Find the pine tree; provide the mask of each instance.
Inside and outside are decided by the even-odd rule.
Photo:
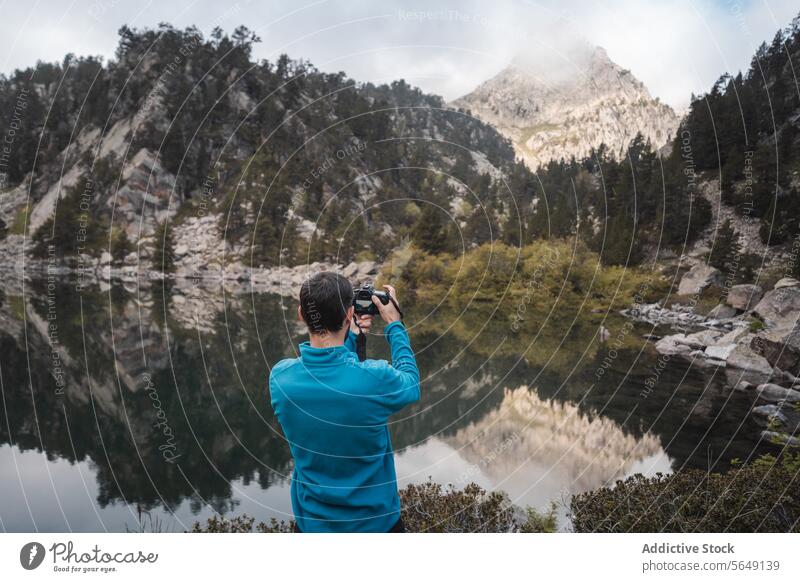
[[[412,237],[416,245],[421,249],[427,252],[435,254],[449,251],[449,238],[447,230],[448,225],[445,221],[442,210],[431,204],[426,204],[423,210],[420,218],[413,230]]]
[[[721,176],[721,197],[724,203],[733,205],[737,205],[741,202],[736,192],[735,188],[736,182],[742,178],[745,162],[744,152],[740,144],[736,143],[729,151],[726,156],[726,161],[722,167]]]
[[[347,264],[355,260],[357,253],[364,249],[367,241],[367,227],[363,216],[357,216],[349,226],[346,222],[343,222],[339,230],[338,237],[340,241],[337,250],[337,259],[340,264]]]
[[[490,207],[483,206],[475,208],[468,218],[464,230],[464,237],[467,243],[471,245],[478,246],[497,239],[499,235],[499,229],[495,218],[494,213]]]
[[[729,219],[717,230],[709,258],[709,262],[712,266],[722,270],[727,270],[734,265],[738,256],[741,252],[741,246],[739,240],[739,236],[733,228]]]
[[[627,265],[631,266],[640,263],[643,257],[643,245],[635,238],[637,234],[636,225],[633,220],[622,215],[618,215],[607,222],[606,238],[601,254],[601,261],[607,265]]]

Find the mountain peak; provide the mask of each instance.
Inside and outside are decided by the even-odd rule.
[[[596,59],[600,60],[604,60],[611,61],[605,49],[600,46],[596,46],[593,51],[593,55]]]
[[[636,134],[641,132],[656,148],[665,144],[677,127],[679,119],[671,108],[652,98],[645,85],[629,72],[611,60],[604,48],[581,43],[558,53],[555,59],[543,59],[524,54],[517,55],[507,67],[479,86],[471,93],[454,101],[452,106],[468,110],[481,119],[494,125],[513,142],[518,155],[534,169],[550,160],[580,158],[589,154],[591,149],[605,143],[614,155],[621,155]]]

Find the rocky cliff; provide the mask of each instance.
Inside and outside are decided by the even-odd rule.
[[[502,180],[511,181],[515,200],[492,204],[492,221],[506,220],[507,208],[531,205],[533,190],[514,187],[514,180],[527,178],[517,169],[512,145],[490,125],[448,109],[440,97],[428,95],[401,80],[378,86],[320,72],[305,61],[294,61],[283,55],[274,62],[252,60],[251,47],[258,37],[241,27],[231,37],[218,33],[206,39],[193,27],[182,31],[165,24],[154,30],[121,29],[116,58],[105,63],[89,57],[68,57],[63,64],[44,64],[0,78],[0,109],[25,99],[21,126],[0,171],[0,271],[21,274],[24,256],[28,273],[50,260],[61,268],[112,276],[118,271],[145,272],[163,266],[180,273],[232,271],[234,279],[277,266],[323,262],[356,265],[384,258],[398,243],[413,234],[416,221],[427,206],[443,210],[428,223],[446,228],[453,218],[446,210],[469,192],[478,198],[465,208],[494,202]],[[463,227],[467,216],[454,226]]]
[[[650,139],[654,147],[662,147],[675,134],[679,119],[669,106],[652,97],[645,86],[628,71],[611,61],[604,48],[585,49],[557,71],[519,57],[494,77],[484,82],[471,93],[452,102],[451,106],[466,110],[496,127],[513,142],[516,152],[533,169],[551,160],[582,158],[602,144],[606,144],[614,155],[619,156],[638,132]]]

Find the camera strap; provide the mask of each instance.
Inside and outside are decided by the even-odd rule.
[[[354,316],[353,320],[360,332],[356,337],[356,353],[359,361],[364,361],[366,358],[366,340],[367,342],[366,334],[358,323]]]
[[[362,329],[354,315],[353,320],[360,332],[356,337],[356,353],[359,361],[365,361],[366,357],[366,347],[367,339],[366,334]],[[390,300],[400,315],[401,322],[403,319],[403,313],[394,297],[389,296]]]
[[[390,295],[389,294],[389,299],[400,315],[401,322],[403,319],[403,313],[398,304],[396,300]]]

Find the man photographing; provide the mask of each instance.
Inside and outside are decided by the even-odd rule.
[[[384,286],[391,300],[381,293],[371,297],[372,301],[386,325],[384,334],[390,344],[392,364],[382,360],[359,360],[356,354],[357,334],[368,332],[372,323],[372,315],[360,315],[356,324],[353,302],[354,294],[351,284],[339,274],[322,272],[305,281],[301,287],[298,316],[308,327],[310,340],[299,345],[300,357],[282,360],[272,368],[269,383],[272,406],[289,444],[294,462],[291,496],[297,531],[303,532],[404,532],[400,514],[400,503],[390,437],[387,424],[390,416],[419,398],[419,374],[407,332],[402,322],[394,287]]]

